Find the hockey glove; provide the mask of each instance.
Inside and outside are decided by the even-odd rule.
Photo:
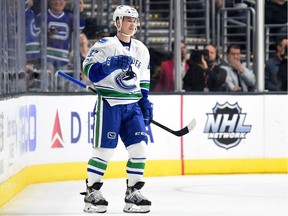
[[[150,120],[153,119],[153,104],[146,98],[142,98],[138,103],[142,111],[145,125],[146,127],[150,124]]]
[[[114,71],[118,69],[122,69],[124,71],[128,70],[128,69],[132,63],[132,57],[130,56],[123,55],[120,55],[116,56],[108,57],[104,63],[102,64],[102,68],[103,72],[107,74],[107,75]]]

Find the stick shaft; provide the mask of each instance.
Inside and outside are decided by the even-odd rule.
[[[67,74],[61,71],[58,71],[57,74],[76,84],[81,87],[91,91],[97,94],[97,91],[93,88],[92,88],[86,84],[82,82]]]
[[[86,89],[92,91],[92,92],[97,94],[97,90],[78,80],[73,77],[72,77],[61,71],[58,71],[57,74],[61,76],[78,85],[81,87]],[[189,129],[186,127],[178,131],[175,131],[167,127],[152,119],[150,121],[157,126],[177,136],[182,136],[188,133],[189,133]]]
[[[171,133],[175,132],[174,131],[167,127],[152,119],[151,118],[150,122],[165,130]]]

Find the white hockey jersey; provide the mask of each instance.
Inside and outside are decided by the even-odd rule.
[[[86,58],[83,63],[83,68],[88,78],[91,67],[88,67],[95,63],[102,63],[106,61],[107,57],[110,57],[120,55],[125,55],[133,57],[133,62],[131,65],[129,76],[125,71],[118,69],[114,71],[103,79],[95,83],[94,84],[98,93],[104,97],[108,102],[112,106],[120,104],[127,104],[136,102],[142,98],[142,93],[148,94],[149,89],[150,85],[150,55],[148,50],[146,46],[140,41],[135,39],[131,39],[130,49],[129,50],[122,45],[117,36],[112,37],[107,37],[103,38],[98,41],[91,47],[89,52]]]

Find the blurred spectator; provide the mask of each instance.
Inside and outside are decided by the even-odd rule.
[[[158,80],[154,90],[156,92],[173,92],[174,90],[174,61],[173,54],[170,60],[163,61],[161,64],[161,72]],[[181,71],[180,71],[182,79],[184,77],[189,68],[186,58],[187,51],[184,42],[182,42],[180,43],[181,53]],[[174,49],[174,43],[172,43],[172,53]]]
[[[222,62],[221,67],[225,69],[227,73],[226,82],[228,91],[237,92],[247,92],[251,89],[255,87],[256,79],[254,74],[252,70],[248,69],[246,65],[246,63],[242,63],[240,57],[241,59],[241,49],[239,45],[234,44],[230,44],[227,49],[227,50],[226,54],[227,60]]]
[[[225,0],[215,0],[214,2],[216,11],[217,11],[223,7],[224,3]]]
[[[288,60],[288,56],[287,49],[288,51],[288,47],[286,44],[285,53],[283,59],[280,64],[280,66],[277,74],[278,76],[278,78],[281,84],[280,89],[282,91],[286,91],[287,93],[287,75],[288,71],[286,70],[288,70],[287,66]]]
[[[209,91],[208,86],[208,81],[210,73],[210,71],[208,67],[208,63],[209,54],[207,50],[198,50],[198,48],[192,50],[189,61],[189,69],[183,79],[183,87],[185,91],[192,91],[207,92]]]
[[[171,53],[166,51],[154,48],[149,48],[150,58],[150,92],[155,91],[155,88],[159,79],[161,72],[162,72],[161,65],[162,62],[170,59],[171,57]]]
[[[288,29],[287,25],[283,27],[279,30],[279,31],[277,35],[276,40],[283,38],[288,38]]]
[[[33,10],[31,9],[33,6],[33,0],[26,0],[25,3],[25,17],[26,37],[26,60],[28,64],[32,64],[39,69],[40,67],[40,43],[39,36],[40,30],[37,26],[36,28],[35,18],[35,14]]]
[[[281,89],[281,80],[278,79],[278,72],[280,65],[283,60],[285,56],[285,46],[287,50],[288,42],[288,40],[285,38],[280,38],[282,39],[278,39],[275,44],[276,50],[276,55],[266,61],[265,68],[265,89],[269,91],[280,91]],[[287,72],[287,67],[286,70]]]
[[[98,40],[99,40],[104,37],[109,37],[113,35],[116,35],[117,32],[116,31],[109,33],[109,31],[107,27],[103,27],[104,26],[100,27],[100,28],[96,30],[95,34],[95,38],[93,39]]]
[[[15,84],[12,85],[15,85],[17,90],[17,92],[26,92],[27,90],[27,73],[26,75],[25,71],[19,71],[18,73],[14,73],[10,79],[11,82]]]
[[[79,40],[80,38],[80,54],[81,68],[82,71],[82,64],[84,60],[85,59],[88,52],[90,48],[89,46],[89,42],[87,37],[84,33],[80,33]]]
[[[36,17],[37,16],[41,13],[41,4],[43,0],[33,0],[33,6],[31,8],[34,12]]]
[[[287,1],[285,0],[270,0],[265,2],[265,24],[284,24],[288,22],[287,19]]]
[[[48,33],[47,44],[47,62],[48,68],[55,72],[60,69],[66,69],[69,61],[69,53],[71,46],[71,40],[73,29],[73,14],[65,9],[68,0],[49,0],[48,2],[49,4],[47,22]],[[83,29],[85,21],[84,22],[82,18],[80,21],[80,29]],[[83,11],[83,7],[80,7],[80,12]]]
[[[36,68],[35,68],[34,64],[28,64],[30,63],[26,64],[26,73],[27,85],[27,89],[30,91],[34,89],[39,89],[40,87],[40,75]]]
[[[96,40],[98,40],[104,37],[108,37],[114,35],[116,35],[116,30],[113,34],[113,30],[112,33],[110,29],[110,32],[108,26],[104,25],[97,25],[97,19],[95,18],[87,18],[86,21],[85,28],[81,31],[85,33],[88,39],[88,40],[92,40],[94,42],[91,44],[94,44]]]
[[[283,0],[266,0],[265,7],[265,24],[285,24],[288,22],[287,17],[287,10],[288,4],[287,6],[287,1]],[[276,41],[277,39],[277,34],[284,33],[285,33],[285,31],[287,36],[287,28],[283,27],[270,27],[270,33],[271,41]],[[272,47],[272,49],[277,49],[273,47]]]
[[[211,44],[208,44],[204,46],[204,49],[208,50],[209,53],[208,54],[207,62],[209,71],[209,77],[207,82],[207,86],[210,92],[212,91],[223,92],[221,91],[226,91],[226,80],[227,72],[222,68],[218,65],[219,57],[217,49],[215,45]]]
[[[218,65],[218,61],[219,57],[218,55],[216,46],[212,44],[206,44],[203,50],[192,50],[189,63],[189,69],[186,75],[183,80],[184,82],[184,91],[197,91],[201,92],[218,91],[226,91],[226,71]]]
[[[90,48],[89,46],[89,42],[87,37],[82,31],[82,34],[81,32],[79,36],[80,42],[80,47],[79,45],[80,51],[79,49],[80,53],[80,57],[81,71],[82,71],[83,67],[82,69],[82,64]],[[74,66],[73,62],[74,60],[73,58],[74,52],[72,52],[74,51],[70,52],[70,56],[69,60],[68,69],[73,69],[73,64]]]
[[[92,84],[89,80],[84,74],[83,71],[83,66],[82,66],[84,59],[85,61],[86,55],[87,55],[90,48],[88,39],[86,35],[82,32],[79,37],[80,41],[80,60],[81,68],[80,79],[87,84],[90,85]],[[73,69],[73,65],[74,57],[73,59],[74,52],[71,52],[68,68],[68,69],[72,70]]]

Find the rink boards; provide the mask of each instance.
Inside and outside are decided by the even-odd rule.
[[[149,138],[147,162],[145,176],[164,176],[198,174],[257,173],[287,173],[288,147],[287,122],[288,118],[287,107],[287,95],[151,95],[150,99],[154,104],[154,119],[172,129],[177,130],[184,127],[195,117],[197,124],[195,129],[183,137],[177,137],[152,124],[147,129]],[[91,144],[93,136],[93,117],[92,113],[96,98],[92,95],[64,95],[60,96],[23,96],[0,101],[0,207],[29,184],[52,181],[86,179],[86,163],[91,154]],[[127,157],[127,153],[120,140],[118,146],[104,178],[126,177],[125,169]]]

